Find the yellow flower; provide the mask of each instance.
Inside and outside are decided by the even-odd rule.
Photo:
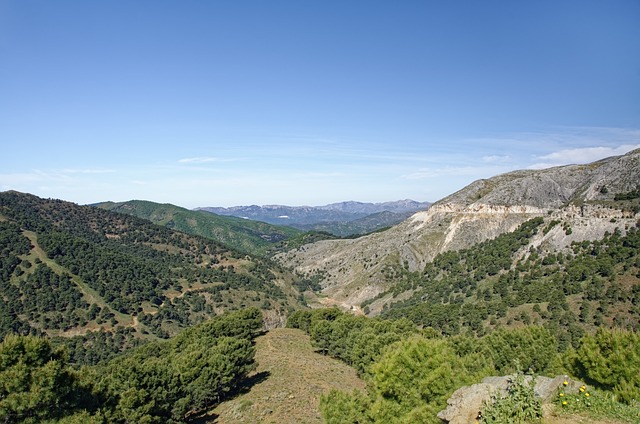
[[[580,387],[579,391],[582,392],[586,391],[585,390],[585,387],[583,386],[581,387]]]
[[[568,386],[568,381],[564,381],[563,384],[564,386]]]
[[[588,397],[590,396],[589,393],[585,393],[585,396]]]
[[[564,393],[560,393],[559,396],[562,397],[564,396]]]
[[[567,405],[567,401],[563,401],[562,404],[563,405]]]

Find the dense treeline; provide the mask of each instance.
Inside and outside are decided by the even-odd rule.
[[[364,373],[368,366],[375,361],[384,347],[410,335],[421,333],[413,323],[406,319],[394,320],[385,320],[377,318],[357,317],[343,313],[336,309],[322,309],[313,311],[296,311],[291,314],[287,322],[288,327],[301,329],[311,335],[313,345],[322,353],[337,358],[354,367],[360,374]]]
[[[35,333],[35,330],[27,323],[18,318],[18,314],[22,312],[22,302],[18,300],[20,299],[19,291],[13,286],[9,282],[12,275],[17,272],[21,272],[19,266],[22,262],[20,256],[29,253],[31,246],[29,239],[23,236],[20,227],[14,223],[0,220],[0,293],[4,294],[0,298],[0,339],[9,333],[22,334],[26,334]]]
[[[201,411],[220,402],[240,386],[249,372],[255,368],[253,339],[262,327],[262,315],[256,307],[220,316],[183,332],[169,341],[149,343],[129,351],[102,365],[74,370],[68,366],[65,349],[54,348],[48,340],[40,337],[8,335],[0,345],[0,419],[6,422],[40,423],[45,422],[127,423],[174,423],[187,422]]]
[[[131,327],[123,327],[119,326],[113,331],[106,331],[102,329],[95,331],[89,331],[84,334],[71,337],[56,337],[52,339],[53,346],[63,346],[68,355],[68,363],[74,366],[93,365],[108,361],[119,354],[129,349],[143,344],[148,342],[136,336],[136,331]]]
[[[368,383],[366,392],[347,393],[333,390],[322,398],[321,407],[326,423],[394,423],[407,422],[440,423],[435,414],[446,406],[446,400],[460,386],[476,383],[486,376],[509,374],[521,370],[536,374],[551,375],[569,373],[601,389],[613,391],[620,401],[635,404],[640,400],[640,339],[637,333],[624,330],[600,330],[594,335],[587,335],[581,339],[577,350],[570,349],[565,353],[560,352],[558,340],[549,329],[538,326],[526,326],[515,329],[501,329],[482,337],[470,335],[443,336],[431,328],[420,328],[403,319],[397,320],[372,319],[352,316],[332,309],[294,312],[290,317],[288,326],[302,329],[309,334],[318,351],[332,356],[354,366]]]

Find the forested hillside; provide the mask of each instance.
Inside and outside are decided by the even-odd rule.
[[[325,294],[344,303],[355,307],[389,289],[394,282],[385,277],[390,268],[403,268],[411,272],[421,273],[440,253],[467,249],[478,243],[493,239],[504,233],[514,232],[522,223],[535,218],[543,218],[545,227],[553,222],[560,221],[546,233],[540,232],[529,241],[531,249],[554,249],[565,254],[571,249],[571,243],[602,239],[606,233],[612,234],[617,230],[623,235],[626,228],[635,226],[640,208],[640,199],[637,194],[640,186],[640,150],[635,150],[623,155],[604,159],[590,164],[561,166],[547,169],[514,171],[487,179],[479,180],[431,205],[427,211],[419,212],[401,223],[381,233],[375,233],[352,240],[321,241],[275,256],[282,264],[308,276],[321,275],[320,283]]]
[[[640,221],[634,220],[640,197],[638,190],[620,193],[594,211],[606,214],[609,229],[603,236],[559,246],[552,241],[588,229],[572,227],[582,221],[557,219],[552,213],[532,218],[508,232],[466,247],[441,253],[416,272],[406,263],[384,263],[380,271],[382,292],[359,305],[370,318],[329,309],[307,310],[300,293],[311,290],[322,296],[318,275],[296,276],[266,258],[250,256],[207,238],[176,231],[134,216],[15,192],[0,193],[0,383],[0,420],[7,422],[117,423],[134,422],[209,422],[212,408],[240,390],[251,390],[251,372],[256,369],[254,339],[266,322],[281,324],[288,315],[288,326],[307,331],[317,352],[346,362],[368,383],[365,390],[347,393],[336,390],[324,394],[319,406],[327,423],[440,422],[437,416],[454,390],[488,376],[515,373],[568,374],[587,383],[594,402],[603,402],[609,415],[628,423],[639,421],[640,380]],[[284,240],[281,245],[302,244],[317,235],[303,234]],[[535,418],[543,412],[532,396],[525,402]],[[508,422],[503,417],[486,423]],[[268,372],[254,377],[268,379]]]
[[[268,259],[252,257],[206,238],[180,233],[139,218],[57,200],[47,200],[15,192],[2,192],[0,196],[0,338],[8,333],[64,336],[60,340],[69,345],[72,362],[93,363],[147,339],[165,338],[222,312],[256,306],[265,311],[266,317],[276,321],[298,305],[297,292],[292,287],[293,277]]]
[[[362,305],[366,311],[371,303],[383,304],[382,316],[396,318],[405,317],[422,326],[434,328],[445,335],[474,334],[480,336],[502,327],[517,327],[530,324],[543,325],[553,333],[562,349],[577,345],[583,335],[603,326],[638,330],[640,326],[640,225],[606,234],[603,239],[573,243],[568,251],[558,251],[540,246],[536,249],[528,248],[531,239],[538,234],[548,232],[561,223],[552,221],[546,224],[542,218],[536,218],[523,224],[515,231],[461,250],[442,253],[421,272],[410,272],[400,267],[389,267],[386,273],[390,289]]]

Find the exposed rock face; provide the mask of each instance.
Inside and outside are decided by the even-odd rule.
[[[587,165],[572,165],[536,171],[517,171],[478,181],[434,204],[426,211],[418,212],[400,224],[386,231],[351,240],[335,240],[318,242],[278,256],[277,260],[303,274],[312,275],[322,271],[325,277],[322,284],[326,295],[355,306],[383,292],[388,284],[385,275],[389,268],[401,266],[411,271],[419,271],[438,254],[450,250],[458,250],[511,231],[527,220],[542,216],[548,222],[554,219],[563,223],[531,242],[534,247],[545,246],[556,249],[566,248],[571,242],[601,238],[605,233],[635,225],[639,215],[607,207],[604,202],[613,200],[615,193],[625,193],[640,187],[640,149],[622,156],[610,158]],[[376,313],[376,305],[372,305],[372,312]]]
[[[486,403],[494,396],[502,397],[506,396],[508,387],[514,376],[504,376],[500,377],[487,377],[480,383],[463,387],[455,391],[447,401],[448,405],[446,409],[438,413],[438,418],[450,424],[467,424],[476,422],[481,411]],[[560,387],[564,387],[564,382],[567,381],[566,393],[575,393],[583,383],[572,379],[564,375],[552,378],[541,376],[536,377],[534,391],[543,404],[551,402],[557,394]],[[527,376],[525,381],[529,382],[532,376]]]

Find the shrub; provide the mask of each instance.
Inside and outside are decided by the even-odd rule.
[[[522,423],[538,420],[542,417],[542,406],[540,400],[534,395],[535,380],[533,377],[527,382],[523,373],[516,373],[514,377],[509,384],[506,397],[493,397],[492,402],[487,404],[481,414],[482,422],[487,424]]]
[[[640,334],[633,332],[618,329],[614,330],[608,330],[601,328],[592,336],[587,336],[582,339],[582,344],[577,351],[569,356],[569,366],[572,372],[579,378],[589,382],[604,389],[613,391],[620,401],[627,403],[640,400]]]

